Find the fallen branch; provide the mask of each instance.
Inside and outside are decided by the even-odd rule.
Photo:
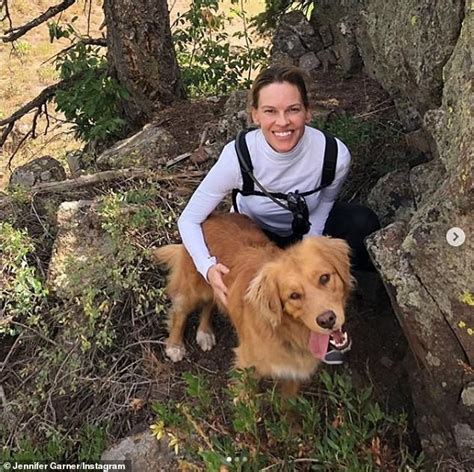
[[[25,33],[39,25],[61,12],[65,10],[75,3],[76,0],[64,0],[63,2],[55,6],[49,8],[47,11],[31,21],[21,26],[17,27],[13,27],[5,31],[5,35],[0,37],[3,42],[12,42],[25,34]]]
[[[203,171],[189,172],[179,174],[169,175],[143,168],[128,168],[126,169],[112,170],[99,172],[94,174],[80,176],[76,178],[57,182],[42,183],[31,187],[31,193],[35,195],[49,193],[61,193],[89,186],[97,185],[106,182],[110,182],[120,180],[124,180],[144,178],[150,178],[159,181],[171,181],[179,178],[200,177],[205,173]]]

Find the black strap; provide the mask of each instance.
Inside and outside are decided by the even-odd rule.
[[[287,194],[281,193],[275,193],[255,190],[255,178],[253,175],[253,166],[246,141],[246,135],[249,130],[243,130],[238,133],[235,142],[235,146],[241,171],[243,182],[242,189],[234,189],[232,196],[234,209],[237,211],[236,197],[239,192],[245,196],[251,195],[264,196],[269,196],[278,199],[287,200]],[[335,138],[326,132],[322,131],[325,137],[325,146],[321,183],[316,189],[300,193],[301,196],[305,197],[317,192],[330,185],[334,181],[337,164],[337,143]]]
[[[320,188],[328,187],[334,180],[336,171],[337,161],[337,156],[338,152],[336,139],[331,135],[327,134],[326,132],[322,131],[325,137],[326,142],[325,149],[321,183]]]

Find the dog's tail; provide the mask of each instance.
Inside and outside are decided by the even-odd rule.
[[[183,253],[184,249],[183,244],[170,244],[152,250],[152,256],[154,260],[160,264],[164,264],[170,268],[176,266],[179,260]]]

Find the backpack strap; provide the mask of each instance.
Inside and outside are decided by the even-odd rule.
[[[235,141],[235,145],[242,176],[243,182],[241,193],[245,195],[253,194],[254,188],[254,182],[250,176],[253,172],[253,166],[247,144],[246,139],[247,130],[241,130],[238,134]]]
[[[326,132],[322,131],[325,137],[326,142],[324,156],[321,184],[321,188],[329,186],[333,181],[335,177],[336,170],[337,164],[337,159],[338,151],[336,139],[331,135],[327,134]]]
[[[240,193],[245,196],[248,195],[269,196],[286,201],[287,194],[256,191],[254,185],[253,170],[253,166],[247,144],[245,138],[248,130],[240,130],[235,141],[235,147],[242,176],[243,182],[242,189],[234,189],[232,193],[233,206],[235,211],[238,212],[237,201],[237,194]],[[299,193],[304,197],[317,192],[330,185],[334,181],[337,164],[337,157],[338,151],[336,139],[331,135],[321,130],[325,137],[325,147],[323,161],[323,166],[320,186],[313,190]]]

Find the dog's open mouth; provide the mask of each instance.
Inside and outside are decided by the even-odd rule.
[[[330,334],[323,334],[311,332],[309,340],[309,348],[312,353],[316,358],[323,360],[328,350],[329,344],[334,348],[338,350],[343,350],[348,347],[350,341],[348,336],[343,327],[341,329],[334,331]]]
[[[336,331],[333,331],[329,336],[329,342],[335,349],[339,350],[343,350],[349,346],[350,341],[346,331],[345,330],[343,326],[342,328]]]

